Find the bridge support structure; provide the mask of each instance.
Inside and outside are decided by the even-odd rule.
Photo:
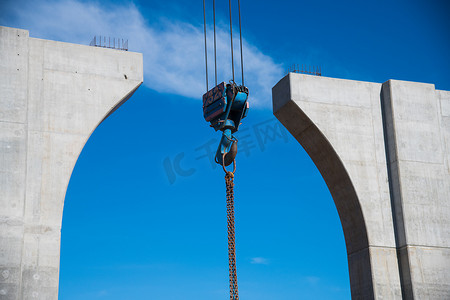
[[[346,242],[352,299],[450,299],[450,92],[438,90],[431,84],[391,80],[381,84],[290,73],[273,87],[273,113],[303,147],[309,155],[322,175],[330,191],[339,214]]]
[[[60,241],[63,207],[66,190],[77,159],[89,137],[98,125],[130,97],[143,81],[143,65],[142,54],[31,38],[28,31],[0,26],[0,298],[5,300],[32,299],[58,299]]]

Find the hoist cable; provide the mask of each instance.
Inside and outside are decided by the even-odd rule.
[[[234,62],[233,47],[233,43],[232,26],[232,14],[231,9],[232,11],[231,4],[231,0],[229,0],[229,6],[230,24],[230,28],[231,46],[231,55],[232,73],[232,78],[233,82],[235,81],[234,72]]]
[[[238,0],[238,5],[239,19],[239,23],[240,41],[240,48],[241,60],[241,64],[242,82],[243,87],[244,85],[244,78],[243,61],[243,54],[242,37],[241,20],[240,2],[240,0]]]
[[[214,54],[215,72],[215,86],[217,86],[217,69],[216,52],[216,29],[215,22],[216,24],[215,17],[215,0],[213,0],[213,20],[214,26],[213,24],[214,32]]]
[[[205,0],[203,0],[203,6],[204,24],[204,32],[205,50],[205,59],[206,77],[206,91],[207,93],[209,89],[208,80],[208,69],[207,52],[207,44],[206,27],[206,19],[205,4]]]

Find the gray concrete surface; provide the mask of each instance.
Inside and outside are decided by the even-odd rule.
[[[273,88],[273,110],[275,115],[304,148],[320,171],[332,195],[342,223],[347,249],[352,299],[450,299],[450,92],[435,90],[434,85],[392,80],[381,84],[338,79],[290,73]]]
[[[69,180],[76,161],[84,145],[93,131],[105,118],[130,97],[143,81],[143,59],[141,54],[31,38],[28,31],[0,26],[0,299],[58,299],[60,236],[64,199]]]

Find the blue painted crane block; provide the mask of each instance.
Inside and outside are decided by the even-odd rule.
[[[219,164],[227,166],[233,162],[237,152],[237,140],[233,135],[238,129],[242,119],[246,117],[249,108],[248,97],[248,89],[244,86],[238,86],[234,83],[228,83],[222,82],[203,95],[203,115],[206,121],[211,123],[211,126],[217,131],[219,130],[223,132],[222,138],[217,151],[215,160]]]

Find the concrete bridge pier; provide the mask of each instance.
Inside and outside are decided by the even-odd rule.
[[[382,84],[329,78],[290,73],[273,88],[273,113],[303,147],[321,172],[333,198],[341,220],[347,249],[352,299],[450,299],[450,92],[435,90],[435,85],[391,80]]]
[[[0,299],[10,300],[27,299],[58,299],[61,226],[64,200],[70,177],[78,157],[90,135],[101,122],[130,97],[143,81],[143,69],[142,54],[31,38],[28,31],[14,28],[0,27]]]

